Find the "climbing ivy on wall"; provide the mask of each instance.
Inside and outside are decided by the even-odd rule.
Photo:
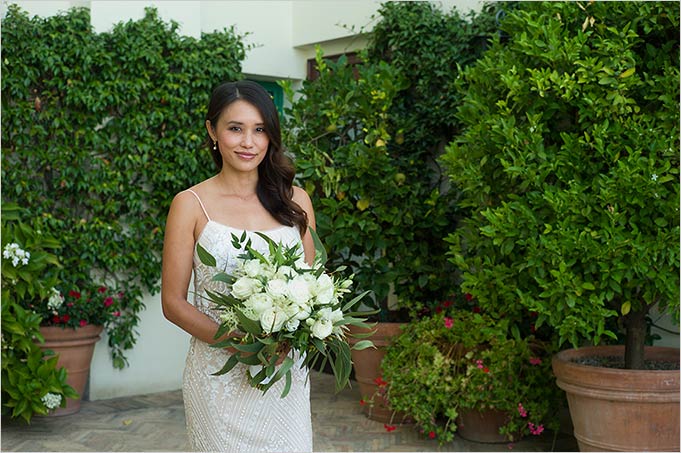
[[[114,366],[122,369],[127,363],[123,352],[134,345],[139,312],[143,309],[142,295],[159,291],[162,241],[166,212],[175,193],[209,176],[214,171],[209,154],[200,147],[205,135],[203,120],[211,89],[220,82],[239,78],[246,48],[233,29],[203,34],[200,40],[179,35],[177,24],[162,21],[154,9],[147,9],[143,19],[116,24],[109,33],[93,33],[89,10],[79,7],[49,18],[31,17],[14,5],[10,5],[2,22],[2,200],[15,202],[28,209],[31,215],[45,217],[45,228],[64,245],[59,255],[64,268],[61,279],[66,287],[79,289],[96,284],[114,286],[125,293],[124,323],[108,337]]]

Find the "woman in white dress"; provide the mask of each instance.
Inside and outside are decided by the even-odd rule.
[[[211,269],[201,264],[196,253],[196,244],[201,243],[216,259],[219,267],[229,270],[240,251],[233,248],[231,237],[233,233],[240,235],[245,231],[252,239],[255,246],[266,252],[264,241],[252,232],[263,232],[276,241],[288,244],[302,244],[306,261],[311,264],[314,258],[314,245],[307,227],[315,227],[314,213],[309,196],[300,188],[292,186],[294,168],[283,152],[278,114],[269,94],[256,82],[241,81],[221,84],[213,91],[206,119],[209,147],[219,172],[214,176],[176,195],[169,210],[164,240],[162,282],[162,304],[165,317],[192,335],[183,378],[183,395],[189,439],[192,449],[202,451],[268,452],[312,451],[312,435],[308,381],[305,371],[294,365],[292,387],[286,398],[280,398],[284,382],[280,381],[265,394],[249,385],[244,366],[240,364],[223,376],[212,376],[227,360],[231,351],[212,347],[220,318],[203,296],[206,289],[215,289]],[[195,274],[191,303],[188,296],[192,270]]]

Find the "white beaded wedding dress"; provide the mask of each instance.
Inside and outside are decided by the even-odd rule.
[[[221,376],[212,376],[214,372],[220,370],[230,355],[222,349],[212,347],[192,336],[183,377],[183,395],[188,435],[191,448],[196,451],[263,452],[312,452],[312,436],[309,383],[306,370],[299,368],[300,360],[292,369],[292,385],[288,396],[280,398],[285,380],[279,381],[265,394],[260,390],[251,387],[246,378],[246,365],[239,364],[229,372]],[[209,220],[197,241],[216,258],[218,268],[225,269],[228,274],[235,265],[235,259],[242,251],[234,248],[232,244],[232,234],[241,235],[243,231],[221,224],[210,219],[200,199],[195,195]],[[201,263],[195,249],[193,262],[194,270],[194,305],[214,320],[220,322],[218,313],[211,308],[211,303],[203,297],[206,289],[216,291],[225,290],[221,282],[212,282],[213,270]],[[302,242],[297,227],[283,227],[263,232],[276,242],[292,245]],[[268,249],[264,240],[251,232],[247,232],[255,249],[265,254]]]

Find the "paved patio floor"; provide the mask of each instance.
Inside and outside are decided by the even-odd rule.
[[[94,401],[84,401],[78,413],[59,417],[35,417],[29,426],[20,421],[2,418],[1,451],[188,451],[181,391],[173,391],[138,396]],[[373,452],[478,451],[577,451],[576,441],[571,435],[564,433],[546,433],[541,436],[527,438],[513,445],[476,443],[459,439],[441,446],[436,441],[424,438],[412,425],[398,426],[395,431],[386,432],[382,423],[369,420],[363,415],[359,403],[360,396],[357,384],[335,395],[333,377],[325,374],[311,373],[311,397],[315,452]]]

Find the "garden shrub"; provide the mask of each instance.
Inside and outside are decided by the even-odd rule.
[[[606,322],[620,315],[641,352],[645,335],[644,315],[655,303],[675,313],[678,321],[679,275],[679,5],[671,2],[564,2],[528,3],[519,11],[508,15],[501,26],[509,38],[504,46],[496,42],[475,65],[466,70],[467,93],[457,115],[466,128],[451,144],[444,159],[454,185],[463,192],[461,203],[470,209],[470,217],[450,236],[452,261],[465,270],[464,289],[475,295],[482,308],[510,317],[535,312],[537,329],[543,324],[554,328],[559,343],[581,344],[616,335]]]
[[[12,4],[2,22],[2,158],[3,202],[12,201],[28,209],[30,215],[45,218],[45,232],[56,236],[63,246],[59,257],[64,266],[63,285],[81,289],[102,284],[125,293],[122,321],[108,337],[114,366],[120,368],[127,363],[123,352],[133,346],[143,292],[156,293],[159,289],[162,241],[166,212],[175,193],[209,176],[214,168],[208,152],[198,152],[205,135],[203,120],[208,99],[215,84],[239,78],[245,47],[233,30],[202,34],[201,39],[179,36],[177,23],[163,23],[154,9],[147,9],[143,19],[116,24],[109,33],[93,33],[88,9],[76,8],[49,18],[30,17]]]

